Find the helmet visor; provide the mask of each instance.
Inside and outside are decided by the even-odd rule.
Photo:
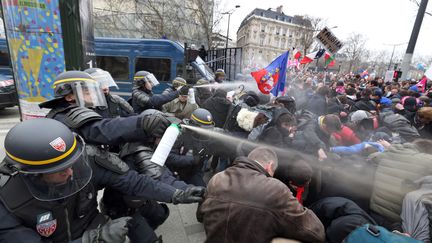
[[[151,83],[153,87],[159,85],[159,81],[157,79],[154,75],[150,73],[151,74],[146,75],[145,77],[146,81],[150,82]]]
[[[94,80],[96,80],[100,85],[102,89],[107,88],[114,87],[117,89],[119,89],[116,83],[109,72],[102,70],[96,70],[96,71],[90,74]]]
[[[91,179],[92,175],[92,170],[87,161],[87,157],[84,151],[83,153],[72,166],[60,171],[52,173],[36,174],[19,174],[29,190],[33,197],[41,201],[51,201],[63,199],[73,195],[85,187]]]
[[[78,105],[82,107],[106,107],[107,105],[106,99],[102,91],[98,82],[74,82],[72,88],[73,92],[75,96],[75,99]]]

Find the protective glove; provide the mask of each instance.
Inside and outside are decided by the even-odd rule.
[[[110,221],[103,225],[102,225],[95,229],[85,231],[82,237],[82,243],[107,242],[117,242],[122,243],[126,241],[128,232],[128,222],[133,218],[129,217],[122,217],[117,219]]]
[[[176,189],[176,190],[173,195],[172,199],[172,203],[174,204],[185,203],[183,204],[189,203],[202,202],[205,191],[205,187],[194,186],[190,186],[192,187],[188,187],[186,190],[182,190]]]
[[[186,86],[182,86],[179,90],[179,94],[188,94],[190,87],[189,85],[184,85]]]
[[[142,122],[142,126],[144,130],[148,136],[161,138],[167,128],[171,123],[166,117],[161,114],[154,114],[150,115],[147,115],[143,117]]]

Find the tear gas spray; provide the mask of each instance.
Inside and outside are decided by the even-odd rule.
[[[166,130],[159,143],[156,149],[151,158],[151,162],[152,162],[161,166],[165,166],[164,165],[169,154],[181,130],[180,126],[176,124],[171,124]]]

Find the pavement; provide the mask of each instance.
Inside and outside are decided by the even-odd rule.
[[[156,230],[157,236],[162,235],[163,243],[199,243],[204,242],[206,237],[204,231],[203,225],[196,220],[196,214],[197,204],[191,204],[175,205],[169,204],[170,215],[166,222]],[[17,107],[0,110],[0,160],[5,156],[4,147],[4,139],[8,131],[16,124],[20,122],[19,109]]]

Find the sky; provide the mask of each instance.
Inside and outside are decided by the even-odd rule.
[[[339,26],[331,31],[340,39],[344,40],[352,33],[361,34],[367,39],[366,46],[369,50],[386,50],[391,54],[394,44],[406,43],[395,47],[395,57],[402,58],[405,53],[418,10],[418,6],[410,0],[364,0],[360,1],[346,0],[233,0],[222,0],[221,5],[221,9],[227,11],[233,9],[236,5],[240,5],[231,16],[230,23],[230,38],[236,39],[236,34],[241,22],[253,9],[257,8],[266,9],[270,8],[274,9],[283,4],[283,12],[287,15],[291,16],[298,15],[309,15],[315,17],[319,17],[325,20],[328,27]],[[425,15],[414,52],[414,59],[419,56],[430,58],[432,57],[432,16]],[[226,35],[228,16],[224,15],[219,27],[222,34]],[[429,3],[426,11],[432,13],[432,3]]]

